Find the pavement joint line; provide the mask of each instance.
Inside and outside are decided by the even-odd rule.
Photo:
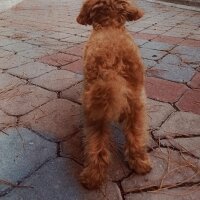
[[[23,184],[24,181],[29,178],[36,172],[41,169],[41,168],[49,162],[56,159],[58,157],[54,157],[47,159],[47,160],[34,170],[32,171],[26,176],[19,180],[18,180],[16,184],[18,185]],[[11,187],[7,189],[1,193],[0,192],[0,197],[6,196],[7,195],[16,188]]]
[[[145,0],[152,3],[156,3],[161,4],[172,7],[174,7],[185,10],[188,10],[200,12],[200,8],[194,6],[190,6],[184,5],[173,3],[165,2],[157,0]]]

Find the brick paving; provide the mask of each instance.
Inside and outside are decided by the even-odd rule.
[[[60,1],[52,0],[25,0],[12,8],[0,13],[0,200],[39,199],[57,200],[70,199],[101,200],[108,199],[117,200],[158,199],[197,200],[200,195],[200,152],[199,148],[200,138],[200,32],[200,12],[181,9],[153,3],[143,0],[137,2],[145,11],[145,16],[140,21],[127,23],[127,27],[136,42],[141,49],[143,59],[147,68],[146,73],[147,105],[150,128],[150,138],[148,148],[153,162],[153,169],[147,176],[139,176],[129,169],[123,157],[123,150],[124,138],[120,127],[113,127],[113,139],[116,144],[116,149],[113,149],[113,161],[109,169],[108,180],[99,190],[88,191],[81,186],[78,181],[78,176],[83,166],[81,140],[82,136],[83,120],[81,105],[81,94],[83,86],[83,77],[82,58],[84,45],[88,38],[91,28],[78,25],[75,20],[82,1],[64,0]]]

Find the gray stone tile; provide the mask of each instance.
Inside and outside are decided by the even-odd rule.
[[[9,39],[5,37],[1,38],[0,39],[0,47],[6,46],[10,44],[18,43],[19,41],[18,40],[14,40],[9,38]]]
[[[45,103],[53,99],[57,98],[57,94],[38,87],[37,86],[29,85],[21,85],[19,86],[14,88],[14,89],[4,93],[0,99],[0,108],[8,114],[18,116],[23,115],[31,111]]]
[[[9,116],[1,110],[0,111],[0,130],[2,130],[7,127],[15,126],[17,121],[17,118],[12,116]]]
[[[81,168],[78,164],[73,161],[69,159],[63,158],[57,158],[57,159],[50,161],[46,164],[29,178],[22,183],[26,185],[30,185],[34,188],[26,189],[14,190],[4,197],[3,196],[2,200],[17,200],[19,196],[22,199],[27,199],[34,200],[38,199],[59,200],[69,199],[78,200],[102,200],[107,199],[118,200],[122,200],[121,194],[119,189],[115,183],[109,182],[99,190],[89,191],[83,188],[78,181],[78,176],[81,170]]]
[[[0,58],[0,69],[8,69],[20,66],[20,65],[28,63],[32,61],[31,59],[25,58],[21,56],[15,55],[11,56],[2,58]]]
[[[83,82],[78,83],[77,85],[73,86],[70,88],[61,92],[61,98],[68,99],[74,102],[81,103],[82,103],[82,99],[83,87]]]
[[[149,49],[159,50],[168,51],[172,49],[175,45],[171,45],[163,42],[158,42],[153,41],[149,42],[143,45],[142,47]]]
[[[183,66],[178,66],[170,64],[162,63],[160,63],[155,66],[157,67],[151,68],[158,71],[159,73],[153,75],[156,77],[162,78],[168,80],[178,82],[187,82],[191,80],[195,73],[195,70],[192,68],[187,67]]]
[[[2,92],[13,88],[21,84],[23,84],[26,82],[22,80],[13,76],[9,75],[10,74],[1,73],[0,76],[0,90],[1,94]]]
[[[0,58],[8,57],[9,56],[13,55],[13,53],[12,52],[1,49],[0,50]]]
[[[169,119],[167,119],[163,125],[162,125],[160,130],[154,132],[154,136],[157,138],[169,137],[180,136],[188,136],[199,135],[200,131],[200,125],[199,127],[200,121],[200,115],[195,114],[187,112],[176,112],[172,114]]]
[[[53,50],[41,47],[35,47],[30,49],[29,49],[18,53],[18,55],[28,58],[30,58],[34,59],[39,58],[46,55],[51,54],[55,51]]]
[[[175,55],[171,54],[166,55],[164,58],[163,58],[161,62],[164,63],[173,65],[180,66],[182,61],[181,60],[180,56]]]
[[[181,152],[186,153],[190,155],[193,155],[199,158],[200,158],[200,146],[199,148],[200,141],[200,137],[191,137],[187,138],[172,138],[160,140],[160,144],[173,148],[179,149]]]
[[[8,73],[16,76],[19,76],[20,78],[29,79],[35,78],[46,73],[56,69],[55,67],[49,66],[49,65],[37,62],[32,62],[27,64],[19,66],[20,67],[10,69],[7,71]]]
[[[141,176],[143,175],[138,175],[134,173],[129,177],[123,180],[122,182],[122,186],[125,192],[132,192],[151,187],[160,187],[160,184],[162,187],[166,187],[170,185],[175,185],[181,183],[179,182],[183,182],[188,183],[186,182],[194,183],[200,180],[200,175],[196,175],[196,173],[188,163],[189,162],[193,164],[198,168],[200,165],[200,161],[191,157],[187,156],[183,156],[186,158],[184,160],[184,158],[180,156],[179,152],[174,151],[161,148],[158,148],[150,153],[152,164],[152,171],[148,174]],[[168,167],[168,159],[170,159],[170,164]],[[163,179],[163,181],[162,182],[163,176],[167,176]],[[190,178],[193,176],[193,179]]]
[[[174,199],[179,200],[188,200],[188,199],[192,200],[196,200],[199,198],[200,194],[200,186],[196,185],[196,186],[185,187],[181,187],[168,190],[169,189],[164,189],[160,191],[144,192],[133,194],[131,194],[125,195],[125,200],[147,200],[145,199],[152,200],[170,200]]]
[[[2,180],[5,180],[16,184],[28,175],[34,172],[38,167],[51,158],[56,157],[56,144],[50,142],[43,139],[34,133],[27,129],[17,127],[19,128],[11,128],[4,130],[4,133],[0,132],[0,176]],[[9,187],[6,185],[2,185],[1,183],[0,188],[0,192],[4,191]]]
[[[155,100],[148,99],[147,104],[147,108],[149,124],[151,129],[155,129],[159,127],[168,117],[168,116],[174,112],[175,112],[175,110],[171,105],[167,103],[163,103],[158,101],[153,101]]]
[[[153,50],[154,49],[141,48],[141,54],[144,59],[154,60],[158,60],[160,59],[167,54],[167,53],[163,51]]]
[[[200,48],[195,47],[181,46],[182,45],[178,46],[171,51],[171,53],[179,54],[184,55],[189,55],[193,56],[195,55],[199,57],[200,57]]]
[[[25,126],[29,127],[33,130],[39,133],[45,137],[52,140],[59,141],[60,141],[79,131],[80,127],[81,115],[81,111],[80,106],[67,100],[63,99],[56,99],[46,104],[41,106],[33,111],[25,115],[20,118],[20,124],[22,124]]]
[[[6,50],[13,51],[14,52],[18,52],[30,49],[34,47],[36,47],[30,44],[24,43],[20,42],[22,43],[18,43],[10,44],[9,45],[2,47]]]
[[[49,90],[56,91],[61,91],[79,82],[83,79],[82,75],[81,75],[71,72],[64,70],[55,70],[41,76],[37,78],[32,79],[31,81],[32,83],[45,88]]]

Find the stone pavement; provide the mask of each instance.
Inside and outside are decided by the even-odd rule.
[[[80,8],[81,0],[33,0],[26,0],[6,12],[0,13],[0,199],[5,200],[74,200],[102,200],[106,199],[147,200],[169,200],[173,199],[182,200],[198,200],[200,195],[200,83],[200,13],[152,3],[142,0],[137,2],[145,11],[145,16],[141,21],[128,23],[127,26],[141,50],[147,70],[146,86],[148,98],[148,107],[150,126],[150,135],[149,150],[152,160],[153,168],[152,172],[145,176],[140,176],[129,170],[123,158],[123,135],[118,127],[113,127],[116,147],[113,151],[113,161],[109,169],[109,175],[107,183],[100,189],[95,191],[88,191],[81,186],[78,181],[78,176],[83,165],[81,143],[82,126],[81,101],[80,95],[82,88],[82,50],[90,32],[91,28],[78,25],[75,20]]]

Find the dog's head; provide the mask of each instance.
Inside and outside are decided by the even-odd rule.
[[[143,11],[134,5],[131,4],[130,1],[126,0],[86,0],[83,5],[80,12],[79,16],[77,18],[77,22],[80,24],[85,25],[102,24],[100,25],[106,24],[112,21],[113,23],[114,21],[119,24],[123,24],[127,21],[131,21],[139,19],[143,16]]]

